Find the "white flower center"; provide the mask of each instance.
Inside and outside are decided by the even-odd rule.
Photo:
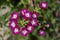
[[[33,26],[35,23],[34,19],[31,23],[32,23]]]
[[[16,28],[14,30],[15,33],[20,31]]]
[[[13,18],[16,19],[17,17],[16,13],[15,15],[14,13]]]
[[[15,27],[15,23],[13,21],[11,24],[12,27]]]
[[[31,30],[33,28],[30,26],[26,29]]]
[[[33,17],[36,18],[36,14],[33,14]]]
[[[25,35],[27,32],[25,29],[24,31],[21,32]]]
[[[43,3],[42,6],[45,7],[46,7],[46,4]]]
[[[30,17],[29,13],[26,13],[25,15],[26,17]]]

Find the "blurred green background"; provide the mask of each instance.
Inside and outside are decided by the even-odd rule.
[[[60,1],[58,0],[0,0],[0,40],[60,40]],[[14,35],[11,31],[8,24],[10,20],[10,18],[11,12],[15,11],[19,12],[21,8],[28,8],[31,12],[35,10],[36,11],[39,13],[40,18],[38,18],[38,19],[40,23],[40,24],[44,24],[42,25],[40,25],[37,27],[35,29],[32,33],[28,34],[30,35],[26,37],[22,37],[21,35]],[[44,26],[46,23],[50,22],[52,24],[51,27],[46,30],[47,34],[44,36],[40,36],[37,34],[37,30],[42,27],[46,27]],[[39,5],[39,3],[43,2],[44,1],[48,2],[48,7],[49,5],[48,9],[44,10],[46,9],[43,9],[41,10],[38,5]],[[21,20],[22,21],[25,19]],[[43,14],[42,15],[42,13],[43,13]]]

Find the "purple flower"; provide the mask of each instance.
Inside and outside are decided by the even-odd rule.
[[[36,17],[37,19],[39,15],[38,14],[35,10],[32,15],[32,17],[36,19]]]
[[[18,24],[17,21],[13,20],[10,20],[9,25],[11,28],[15,28]]]
[[[32,15],[31,12],[26,12],[23,18],[26,20],[28,19],[32,19]]]
[[[33,26],[38,26],[38,20],[34,19],[32,19],[32,21],[31,19],[29,23]]]
[[[19,34],[20,32],[20,27],[19,29],[17,21],[14,20],[10,20],[10,21],[9,25],[11,29],[13,34]]]
[[[43,9],[49,8],[48,7],[48,3],[47,2],[43,2],[39,4],[39,7]]]
[[[40,30],[39,33],[39,35],[45,35],[45,31],[44,30]]]
[[[40,36],[44,36],[46,34],[45,29],[41,28],[40,27],[39,31],[38,31]]]
[[[20,15],[22,16],[26,15],[24,14],[30,10],[27,9],[21,9],[20,11]]]
[[[27,28],[28,32],[32,32],[34,29],[34,27],[32,25],[28,24],[27,23],[26,30]]]
[[[29,32],[25,29],[27,28],[22,28],[21,33],[19,33],[23,36],[28,36]]]
[[[18,14],[18,12],[12,12],[10,19],[13,20],[18,20],[19,19]]]
[[[11,29],[14,35],[15,34],[20,34],[20,29],[17,25],[17,27]]]
[[[20,14],[23,18],[27,20],[27,19],[31,19],[32,17],[32,16],[31,12],[27,9],[21,9],[20,12],[22,14]]]

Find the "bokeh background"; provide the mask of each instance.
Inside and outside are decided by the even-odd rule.
[[[60,40],[60,0],[0,0],[0,40]],[[26,37],[22,37],[21,35],[14,35],[11,31],[9,27],[9,24],[11,12],[16,11],[18,11],[18,13],[21,8],[27,8],[31,11],[35,10],[38,11],[38,12],[41,17],[40,16],[39,20],[43,25],[38,26],[31,34],[28,34],[30,35]],[[52,24],[51,27],[46,30],[47,32],[48,33],[44,36],[39,36],[37,33],[36,35],[38,28],[39,28],[45,25],[45,23],[46,23],[49,22]],[[43,2],[44,1],[48,2],[48,7],[49,5],[48,9],[44,10],[42,10],[38,7],[39,3]],[[43,14],[42,15],[42,13],[43,13]],[[21,21],[22,21],[22,20],[21,19]],[[21,25],[21,24],[20,23],[20,25]]]

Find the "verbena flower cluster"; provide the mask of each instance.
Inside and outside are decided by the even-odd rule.
[[[10,17],[10,21],[9,25],[14,35],[15,34],[19,34],[23,36],[27,36],[28,35],[33,31],[35,27],[39,25],[39,21],[37,19],[39,16],[38,12],[35,11],[31,12],[30,10],[23,8],[24,9],[20,9],[20,14],[17,12],[12,12],[11,16]],[[20,16],[26,20],[26,21],[30,21],[26,24],[28,25],[25,25],[25,27],[20,28],[18,24],[18,19],[20,22],[19,18],[20,20]],[[41,9],[45,9],[48,8],[48,3],[47,2],[43,2],[39,4],[39,6]],[[41,35],[45,35],[46,32],[45,31],[43,28],[40,28],[38,32],[40,36]],[[45,25],[48,27],[50,27],[50,24]]]

